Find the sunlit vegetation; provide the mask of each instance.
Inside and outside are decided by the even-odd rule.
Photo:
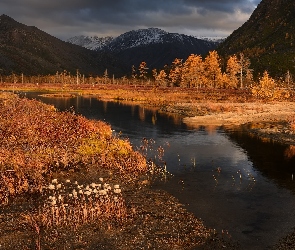
[[[49,228],[53,226],[64,226],[71,227],[74,229],[88,222],[100,222],[110,220],[122,221],[126,216],[126,207],[122,195],[120,186],[117,184],[112,185],[108,183],[103,182],[103,178],[99,178],[99,183],[92,183],[84,185],[80,184],[76,181],[72,183],[70,179],[68,179],[64,182],[59,182],[58,179],[53,179],[48,185],[44,187],[43,196],[44,203],[37,209],[35,213],[24,215],[30,224],[33,219],[38,225],[38,227],[44,227]]]
[[[99,88],[103,90],[105,85],[122,86],[126,87],[131,86],[137,87],[139,86],[157,89],[162,88],[182,88],[180,89],[173,89],[173,92],[182,92],[184,89],[190,92],[194,89],[201,91],[208,91],[211,95],[213,90],[220,94],[219,90],[238,90],[249,91],[256,99],[269,100],[287,100],[290,96],[290,91],[294,89],[294,84],[292,76],[288,70],[283,78],[272,78],[266,70],[261,78],[253,79],[250,60],[242,53],[228,57],[226,62],[221,58],[216,51],[210,51],[208,55],[204,58],[202,56],[192,54],[185,60],[176,58],[170,65],[166,65],[163,69],[149,69],[147,64],[143,61],[138,67],[132,66],[130,76],[126,76],[119,78],[115,78],[115,76],[109,76],[107,68],[102,76],[87,76],[83,75],[77,70],[76,75],[66,71],[58,72],[54,75],[40,76],[25,76],[24,74],[18,75],[14,74],[0,77],[0,84],[3,89],[8,83],[13,90],[25,85],[33,84],[35,89],[47,85],[49,89],[54,90],[65,91],[73,89],[87,91],[87,89]],[[120,93],[116,96],[112,93],[112,99],[120,100],[125,99],[143,101],[147,98],[143,91],[140,96],[133,97],[135,94],[129,92],[127,93]],[[168,97],[158,96],[158,102],[170,100]],[[118,87],[113,87],[113,89],[118,89]]]
[[[8,203],[11,198],[19,194],[28,193],[41,192],[46,179],[55,171],[64,169],[65,170],[81,168],[85,168],[90,164],[95,165],[99,168],[112,169],[122,173],[128,173],[128,178],[146,170],[146,165],[144,157],[138,152],[133,150],[128,140],[120,139],[112,135],[112,131],[110,126],[100,121],[91,121],[72,112],[57,112],[53,106],[46,105],[36,101],[31,101],[6,93],[2,93],[0,99],[0,121],[1,133],[0,156],[0,199],[1,203]]]
[[[284,88],[279,88],[274,79],[269,76],[268,72],[265,71],[262,78],[260,80],[258,85],[253,87],[252,88],[251,90],[253,95],[259,98],[265,99],[276,100],[288,99],[290,97],[290,93],[288,89]]]
[[[97,249],[101,246],[111,249],[134,249],[148,245],[155,249],[188,248],[206,245],[213,246],[231,246],[230,238],[219,238],[214,229],[207,229],[202,222],[189,213],[172,197],[164,192],[145,188],[153,180],[165,180],[170,176],[165,167],[160,166],[163,162],[164,147],[155,148],[153,140],[144,139],[138,150],[132,148],[128,140],[114,135],[109,125],[99,121],[92,121],[76,114],[71,110],[67,112],[59,112],[52,106],[43,104],[37,101],[21,98],[11,93],[2,92],[0,96],[0,123],[1,133],[0,156],[0,195],[1,201],[0,242],[2,249]]]

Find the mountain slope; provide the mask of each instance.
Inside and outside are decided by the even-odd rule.
[[[100,50],[111,42],[114,38],[110,36],[104,37],[99,37],[95,36],[91,37],[87,36],[80,35],[82,36],[76,36],[71,38],[67,40],[67,42],[84,47],[85,48],[92,50]]]
[[[218,48],[218,52],[222,55],[227,55],[242,52],[251,59],[252,64],[255,68],[256,73],[258,72],[262,73],[264,70],[268,70],[272,75],[280,76],[285,74],[289,69],[291,73],[295,74],[295,20],[295,0],[262,0],[253,13],[247,22],[243,24],[240,28],[233,32]]]
[[[46,74],[54,74],[58,71],[60,72],[64,70],[74,73],[77,69],[84,74],[102,74],[107,67],[109,74],[122,75],[123,71],[122,66],[118,60],[104,52],[97,52],[85,49],[79,46],[64,42],[34,27],[27,26],[17,22],[13,19],[3,14],[0,18],[0,64],[1,74],[22,73],[29,75]]]
[[[110,40],[106,43],[97,47],[96,50],[104,51],[113,53],[117,57],[125,63],[127,67],[131,68],[132,65],[138,66],[143,61],[145,61],[150,69],[155,68],[163,68],[165,64],[171,64],[175,58],[179,58],[186,59],[191,54],[206,54],[217,47],[218,42],[209,41],[203,40],[190,36],[174,33],[169,33],[163,30],[156,28],[151,28],[147,29],[143,29],[130,31]],[[73,38],[69,41],[73,42]],[[96,44],[94,40],[92,44]],[[79,44],[76,41],[75,44]],[[87,46],[86,44],[81,46]]]

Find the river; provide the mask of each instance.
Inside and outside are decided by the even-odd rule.
[[[287,159],[284,155],[288,147],[268,142],[264,142],[249,136],[241,130],[227,130],[220,128],[215,129],[202,127],[198,128],[191,128],[182,123],[182,117],[161,113],[134,105],[126,105],[114,102],[104,102],[97,99],[79,96],[72,98],[55,98],[41,97],[36,93],[25,93],[26,97],[38,99],[45,103],[52,104],[61,111],[68,110],[72,107],[75,112],[91,119],[103,120],[110,124],[117,134],[123,137],[128,137],[135,148],[139,146],[143,138],[155,140],[155,148],[161,145],[164,149],[164,155],[163,159],[167,165],[167,170],[174,176],[166,182],[158,184],[153,188],[162,188],[169,192],[183,203],[188,210],[203,220],[205,225],[211,228],[215,228],[218,232],[227,231],[225,238],[229,236],[240,243],[242,249],[267,249],[292,230],[295,225],[295,182],[293,174],[294,159]]]

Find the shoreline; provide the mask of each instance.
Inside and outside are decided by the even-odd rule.
[[[295,102],[274,102],[270,103],[254,102],[229,102],[225,101],[221,102],[206,102],[182,102],[184,103],[176,102],[171,104],[165,103],[161,106],[156,108],[162,112],[166,112],[186,116],[183,120],[188,126],[195,127],[203,126],[230,127],[240,126],[248,132],[254,134],[262,139],[266,139],[288,145],[295,145],[295,136],[293,131],[289,128],[288,119],[295,115]],[[128,193],[130,210],[135,205],[141,204],[141,209],[138,219],[138,224],[142,224],[142,218],[146,218],[153,221],[153,226],[158,225],[157,228],[161,230],[159,223],[166,222],[175,217],[177,213],[184,217],[177,223],[184,222],[180,226],[179,231],[183,230],[187,225],[183,220],[190,217],[196,224],[201,226],[203,233],[208,232],[204,225],[198,224],[202,222],[186,211],[178,201],[173,196],[159,190],[153,190],[149,187],[141,186],[139,191],[134,190]],[[234,240],[221,237],[221,235],[213,233],[203,245],[198,245],[203,249],[240,249]],[[175,245],[176,249],[184,249],[177,245],[186,244],[187,248],[198,247],[193,241],[196,231],[192,231],[180,237],[171,232],[171,238]],[[155,108],[153,105],[144,101],[123,100],[119,98],[122,103],[132,103],[141,105],[147,108]],[[172,214],[163,215],[159,211],[166,211],[168,199],[170,202],[171,209],[175,211],[174,215]],[[149,209],[157,208],[152,206],[147,208],[148,204],[156,201],[155,196],[159,195],[163,198],[158,199],[158,206],[157,210],[150,211]],[[120,238],[122,246],[127,243],[127,239]],[[98,94],[90,96],[100,98]],[[117,99],[108,98],[104,98],[113,101]],[[123,237],[120,233],[115,237]],[[136,234],[136,231],[133,227],[134,232],[133,238]],[[161,225],[165,227],[170,223]],[[293,236],[287,236],[286,240]],[[162,246],[166,245],[161,241]],[[116,233],[112,231],[114,237]],[[151,230],[146,228],[145,230]],[[188,241],[191,236],[192,238]],[[153,239],[158,240],[158,238]]]

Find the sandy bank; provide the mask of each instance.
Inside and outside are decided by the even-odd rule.
[[[223,126],[240,125],[251,122],[272,122],[285,121],[289,119],[295,115],[295,102],[288,102],[262,103],[257,103],[234,103],[230,104],[232,109],[229,111],[208,114],[201,116],[187,117],[183,119],[184,123],[192,127],[205,126],[209,125],[212,126]]]

